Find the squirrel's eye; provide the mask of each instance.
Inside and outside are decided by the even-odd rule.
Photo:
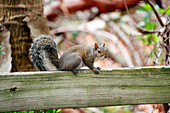
[[[99,51],[98,49],[98,53],[101,53],[100,49]]]

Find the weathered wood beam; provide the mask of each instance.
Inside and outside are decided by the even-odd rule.
[[[75,76],[70,72],[62,72],[58,71],[52,72],[27,72],[5,73],[0,73],[0,112],[14,111],[29,110],[50,109],[57,108],[70,108],[102,106],[125,105],[143,104],[160,103],[170,103],[170,67],[151,67],[147,68],[127,68],[107,70],[102,70],[99,75],[95,74],[88,70],[84,71],[80,71],[79,75]]]

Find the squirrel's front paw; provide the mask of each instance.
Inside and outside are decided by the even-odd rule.
[[[95,74],[99,74],[99,72],[95,69],[93,69],[93,71]]]

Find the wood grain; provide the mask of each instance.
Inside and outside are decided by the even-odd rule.
[[[144,104],[155,103],[170,103],[170,67],[151,67],[147,68],[126,68],[106,70],[102,70],[99,75],[95,74],[89,70],[82,70],[76,77],[70,72],[63,72],[59,71],[51,72],[27,72],[5,73],[0,73],[0,112],[14,111],[29,110],[50,109],[59,108],[68,108],[91,107],[103,106],[124,105]]]

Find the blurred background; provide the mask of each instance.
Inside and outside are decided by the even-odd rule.
[[[43,34],[52,36],[55,41],[58,45],[60,55],[68,48],[74,45],[82,44],[80,45],[91,46],[96,42],[99,44],[105,43],[109,51],[109,57],[105,60],[98,61],[95,65],[104,68],[140,67],[145,66],[169,66],[170,46],[169,42],[170,34],[170,0],[92,0],[33,0],[2,0],[0,3],[0,72],[37,71],[31,62],[29,53],[29,49],[33,39]],[[131,113],[162,113],[167,112],[167,108],[168,104],[158,104],[154,105],[135,105],[94,108],[64,109],[58,111],[58,112],[69,113]],[[47,110],[47,112],[57,112],[57,110]],[[36,111],[40,113],[45,111]]]

